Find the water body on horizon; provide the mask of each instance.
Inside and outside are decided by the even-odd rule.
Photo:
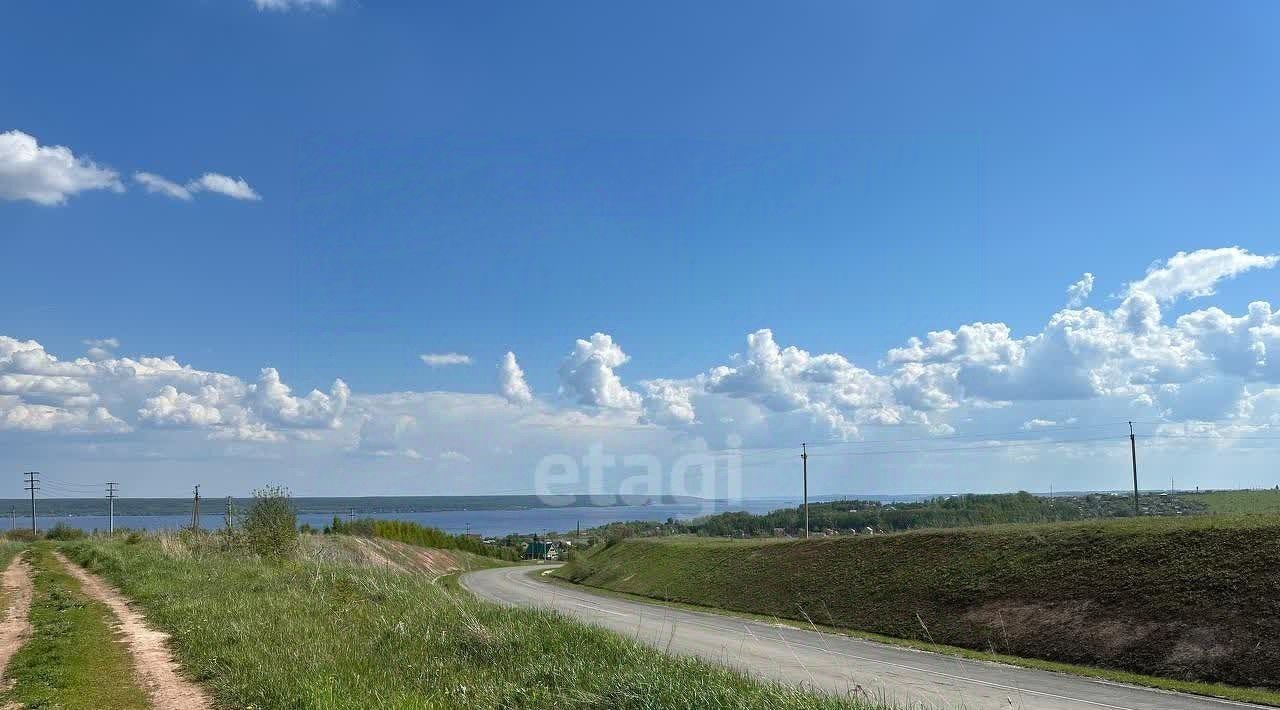
[[[437,528],[453,534],[474,533],[486,536],[501,536],[509,534],[539,534],[571,532],[579,526],[586,529],[617,522],[684,520],[733,511],[761,514],[784,508],[794,508],[802,504],[799,499],[775,498],[757,498],[738,501],[710,501],[669,504],[549,507],[506,509],[399,511],[360,511],[354,517],[401,520]],[[190,526],[191,514],[124,515],[116,513],[115,528],[152,531],[181,529]],[[87,531],[107,530],[109,522],[107,514],[73,514],[37,515],[37,527],[45,531],[58,522]],[[298,522],[319,529],[330,524],[335,516],[348,519],[347,506],[337,506],[340,510],[298,513]],[[226,526],[219,499],[206,499],[206,512],[201,515],[201,526],[206,529],[218,529]],[[895,496],[880,495],[856,496],[861,499],[897,502],[929,497],[911,494]],[[30,519],[19,512],[9,525],[20,528],[30,527]],[[814,503],[843,496],[815,496],[809,500]]]
[[[469,532],[489,536],[573,531],[579,524],[585,529],[616,522],[682,520],[733,510],[762,513],[795,504],[791,502],[757,500],[730,506],[717,506],[696,504],[546,508],[507,510],[455,510],[361,514],[356,516],[409,521],[457,534]],[[190,526],[191,515],[115,515],[116,529],[159,530],[174,530]],[[37,516],[38,528],[44,530],[59,522],[88,531],[108,529],[107,515],[66,515],[62,516]],[[331,523],[335,513],[305,513],[298,516],[299,523],[321,528]],[[218,529],[225,526],[225,516],[220,513],[201,514],[201,525],[206,529]],[[18,527],[29,527],[29,517],[25,523],[19,516]],[[345,519],[347,514],[336,514]]]

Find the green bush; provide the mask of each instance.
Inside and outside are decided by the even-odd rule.
[[[280,560],[292,557],[298,547],[297,514],[287,489],[277,486],[268,486],[253,491],[253,498],[243,518],[242,525],[244,541],[250,551],[266,559]]]
[[[15,542],[33,542],[39,538],[38,534],[27,528],[17,528],[4,532],[4,536],[7,540]]]
[[[45,533],[45,537],[50,540],[67,541],[82,539],[86,537],[86,533],[82,530],[78,528],[70,526],[62,522],[58,522]]]

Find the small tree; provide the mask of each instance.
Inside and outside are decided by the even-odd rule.
[[[242,525],[245,541],[251,551],[266,559],[281,560],[292,556],[298,547],[297,514],[287,489],[280,486],[268,486],[253,491],[253,500],[244,515]]]

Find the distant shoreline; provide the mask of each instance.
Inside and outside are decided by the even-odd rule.
[[[699,505],[713,502],[689,496],[622,497],[612,496],[610,500],[594,499],[590,496],[575,496],[573,500],[554,506],[538,496],[379,496],[357,497],[294,497],[293,502],[299,514],[366,515],[420,513],[452,511],[488,511],[599,507],[629,507],[649,505]],[[192,498],[121,498],[115,500],[115,514],[119,516],[156,516],[190,514]],[[63,517],[96,516],[105,514],[107,502],[103,497],[85,498],[37,498],[37,517]],[[21,516],[30,512],[30,498],[0,498],[0,514],[11,509]],[[221,511],[227,497],[203,497],[202,502],[206,512]],[[252,498],[232,497],[232,506],[242,511]]]

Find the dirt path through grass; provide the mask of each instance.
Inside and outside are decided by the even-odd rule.
[[[67,559],[60,553],[55,553],[58,559],[81,584],[84,593],[106,605],[119,621],[119,628],[134,660],[137,673],[156,710],[202,710],[212,708],[212,701],[205,690],[183,677],[167,646],[168,634],[150,628],[141,614],[130,607],[126,599],[103,581]]]
[[[31,636],[30,608],[33,595],[33,586],[30,566],[22,556],[16,556],[3,572],[3,586],[7,609],[3,622],[0,622],[0,685],[8,686],[8,678],[3,678],[3,673],[13,655]]]

